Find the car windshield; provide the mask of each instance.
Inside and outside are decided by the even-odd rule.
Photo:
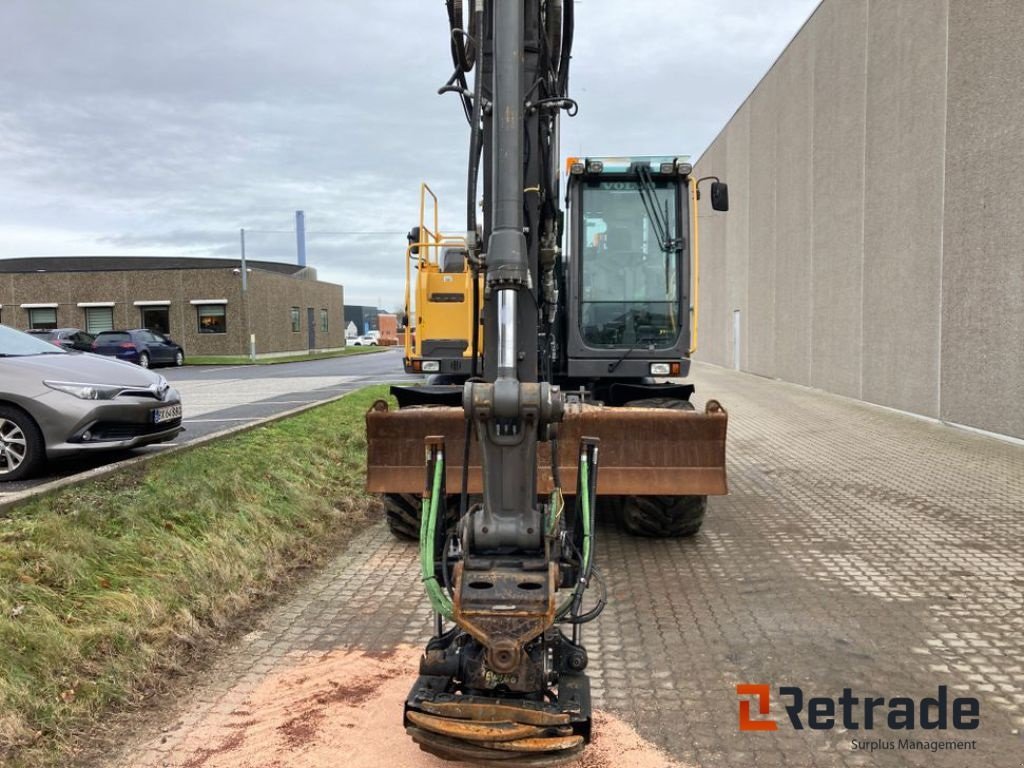
[[[27,333],[0,324],[0,357],[10,357],[31,356],[47,354],[68,354],[64,350]]]
[[[585,343],[591,346],[620,348],[646,343],[658,348],[672,347],[679,335],[679,319],[677,315],[678,251],[664,251],[636,180],[600,181],[589,185],[583,191],[581,282],[581,326]],[[675,186],[661,180],[654,185],[654,197],[674,239],[677,232]]]

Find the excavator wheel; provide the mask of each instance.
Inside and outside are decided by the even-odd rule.
[[[624,529],[632,535],[659,538],[676,538],[692,536],[700,530],[707,508],[707,496],[626,496],[617,500],[616,506],[620,523]],[[693,404],[689,401],[667,398],[648,398],[628,402],[624,407],[661,408],[679,410],[694,410]]]
[[[419,536],[421,517],[421,499],[419,495],[407,493],[395,493],[382,496],[388,526],[394,536],[402,540],[417,541]],[[459,495],[448,495],[446,509],[446,524],[450,527],[459,517]]]

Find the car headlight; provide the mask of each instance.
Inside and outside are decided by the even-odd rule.
[[[84,400],[111,400],[124,390],[124,386],[99,384],[51,381],[42,382],[49,388],[64,392]]]

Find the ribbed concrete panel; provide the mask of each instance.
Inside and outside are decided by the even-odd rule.
[[[867,194],[865,223],[863,396],[865,400],[931,416],[938,416],[938,352],[940,313],[940,270],[942,247],[943,152],[945,108],[946,4],[943,0],[908,0],[897,3],[873,0],[869,6],[867,128]]]
[[[946,419],[1024,438],[1024,184],[1024,67],[1022,9],[1019,0],[952,0],[950,11],[944,255],[942,275],[941,414]]]
[[[750,115],[749,104],[745,104],[737,113],[724,136],[727,144],[728,161],[727,174],[723,179],[730,185],[730,211],[725,217],[728,250],[726,254],[726,272],[728,276],[727,295],[726,361],[726,365],[733,367],[737,342],[732,316],[735,311],[740,311],[739,338],[740,367],[745,368],[747,364],[749,310],[747,306],[750,233],[750,195],[760,193],[765,179],[754,179],[757,190],[752,189],[752,182],[750,174]]]
[[[866,29],[868,0],[850,0],[823,5],[815,16],[813,155],[812,294],[811,385],[852,397],[860,397],[861,353],[861,287],[863,254]]]
[[[741,308],[741,367],[754,373],[799,382],[899,409],[1024,438],[1024,183],[1024,31],[1019,0],[825,0],[698,163],[698,174],[720,174],[731,184],[732,210],[724,219],[708,219],[703,251],[710,284],[701,313],[707,318],[704,359],[733,366],[732,311]]]
[[[752,94],[746,106],[750,115],[750,180],[755,185],[749,194],[748,315],[746,341],[748,371],[765,376],[776,376],[775,337],[776,240],[775,216],[776,212],[776,135],[778,131],[777,116],[778,112],[776,79],[770,74]],[[729,215],[735,215],[734,209]]]
[[[710,186],[705,186],[699,206],[700,237],[703,255],[701,262],[701,295],[699,345],[698,359],[720,365],[727,365],[727,338],[728,288],[729,276],[727,272],[729,248],[726,229],[726,217],[730,214],[712,211],[710,204]],[[724,178],[727,174],[726,142],[723,135],[705,153],[700,175],[717,175]]]
[[[792,43],[768,77],[774,79],[777,92],[772,108],[778,127],[776,138],[776,197],[775,236],[776,258],[775,301],[775,376],[789,381],[810,384],[811,302],[812,183],[813,99],[813,56],[819,21],[815,16]]]

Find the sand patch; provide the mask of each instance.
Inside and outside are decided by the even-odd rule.
[[[298,659],[293,667],[264,679],[240,706],[229,713],[215,713],[183,739],[172,758],[181,768],[416,768],[441,768],[452,764],[421,752],[401,728],[402,706],[416,672],[421,649],[403,647],[389,653],[365,653],[357,651],[333,651],[311,658]],[[641,737],[631,726],[609,713],[594,713],[594,741],[569,768],[684,768]]]

